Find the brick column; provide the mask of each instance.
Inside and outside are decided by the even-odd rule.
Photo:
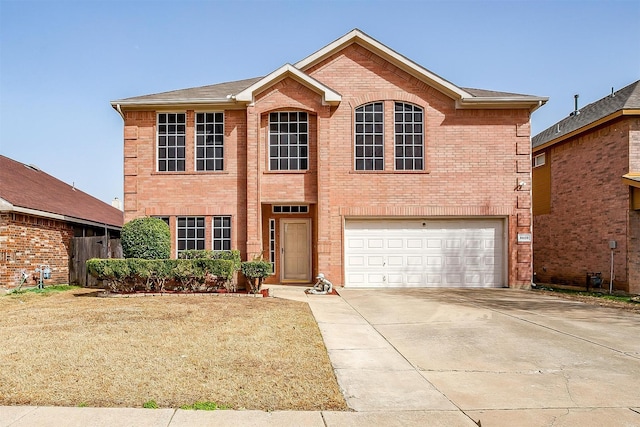
[[[331,172],[330,141],[331,141],[330,106],[326,106],[318,111],[317,120],[317,221],[318,240],[317,244],[318,272],[321,272],[328,276],[334,273],[329,273],[331,266],[331,215],[330,204]],[[329,277],[329,280],[336,280],[338,277]]]
[[[247,201],[246,209],[247,220],[247,241],[246,245],[247,259],[251,259],[262,251],[261,234],[262,236],[261,223],[260,182],[261,167],[260,152],[260,115],[256,110],[254,106],[247,107]]]

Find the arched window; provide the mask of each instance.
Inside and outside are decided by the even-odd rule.
[[[357,107],[355,111],[355,170],[384,170],[384,113],[383,102],[376,102]]]
[[[394,111],[395,145],[395,170],[424,170],[424,135],[423,122],[424,120],[423,109],[415,105],[396,101]]]

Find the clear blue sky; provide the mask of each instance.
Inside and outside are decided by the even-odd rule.
[[[108,203],[123,193],[123,122],[109,104],[111,100],[266,75],[286,63],[294,63],[357,27],[377,40],[458,86],[520,93],[550,97],[550,102],[532,115],[534,135],[571,113],[576,92],[583,106],[640,79],[640,1],[407,1],[325,1],[309,0],[288,1],[104,0],[65,1],[0,0],[0,153],[21,162],[35,164],[48,173]]]

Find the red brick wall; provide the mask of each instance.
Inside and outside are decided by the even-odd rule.
[[[627,264],[627,254],[640,251],[637,239],[630,247],[626,236],[629,225],[638,228],[638,213],[630,210],[629,187],[621,182],[621,176],[629,171],[629,120],[622,119],[589,131],[551,148],[547,152],[551,167],[551,209],[549,214],[534,216],[534,268],[539,282],[576,284],[584,286],[587,272],[601,272],[607,287],[610,279],[610,257],[609,240],[616,240],[618,247],[614,250],[615,288],[628,290],[629,270],[632,266]],[[639,267],[636,255],[635,268]]]
[[[211,227],[211,216],[216,215],[232,215],[232,247],[237,248],[244,252],[246,237],[245,225],[246,221],[246,119],[244,110],[225,110],[225,119],[224,172],[195,172],[194,157],[194,110],[187,110],[186,160],[186,172],[156,172],[156,112],[140,111],[129,111],[125,113],[124,152],[124,196],[125,222],[138,217],[158,215],[171,217],[172,230],[175,230],[175,216],[205,216],[208,232]],[[211,237],[208,233],[206,244],[207,249],[211,249]],[[172,252],[175,257],[175,232],[172,243]],[[220,111],[203,109],[198,111]],[[180,112],[185,110],[174,110]]]
[[[74,229],[64,222],[19,214],[0,214],[0,286],[10,288],[17,287],[20,283],[20,273],[22,269],[31,275],[24,286],[34,286],[37,282],[31,279],[32,273],[42,264],[48,264],[51,269],[51,279],[45,281],[45,284],[67,284],[69,280],[69,251]]]
[[[343,224],[345,217],[366,215],[440,217],[485,216],[505,218],[508,232],[507,283],[512,286],[528,286],[531,279],[531,244],[516,244],[516,234],[531,232],[530,176],[530,135],[528,110],[457,110],[452,99],[355,44],[305,71],[343,96],[338,107],[324,106],[320,95],[289,77],[256,95],[256,102],[243,111],[225,111],[225,160],[230,169],[224,173],[192,173],[193,154],[187,150],[187,173],[155,173],[155,112],[125,112],[125,220],[144,215],[209,215],[220,213],[235,215],[233,245],[249,256],[264,251],[261,203],[317,203],[314,248],[316,266],[337,285],[343,282],[342,251]],[[310,170],[305,172],[269,172],[267,165],[268,133],[266,123],[269,112],[279,110],[306,110],[316,131],[310,143]],[[426,171],[393,173],[393,104],[396,100],[414,103],[425,109]],[[374,173],[353,171],[353,117],[355,107],[373,101],[385,102],[385,141],[386,171]],[[192,128],[187,133],[187,146],[193,148]],[[188,111],[188,126],[193,126],[193,112]],[[515,190],[519,181],[527,184],[520,190]]]
[[[530,233],[530,164],[529,115],[527,110],[456,110],[453,100],[406,73],[392,66],[358,45],[351,46],[306,71],[342,95],[342,103],[331,111],[331,136],[317,144],[326,148],[328,161],[319,175],[319,187],[331,188],[329,192],[320,195],[318,205],[329,207],[328,224],[323,231],[330,247],[329,261],[319,262],[322,271],[342,280],[343,222],[346,216],[419,216],[423,217],[496,216],[508,218],[509,239],[508,270],[508,283],[513,286],[527,286],[531,279],[531,244],[515,244],[517,232]],[[423,107],[425,114],[425,134],[426,170],[422,172],[393,173],[393,101],[406,101]],[[385,172],[355,172],[353,165],[353,126],[354,108],[373,101],[385,101]],[[522,191],[514,191],[519,181],[526,183]]]

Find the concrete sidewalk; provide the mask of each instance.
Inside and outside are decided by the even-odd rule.
[[[25,407],[0,407],[0,427],[53,426],[315,426],[458,426],[477,427],[478,419],[485,426],[640,426],[640,318],[637,314],[595,307],[527,292],[504,289],[488,290],[436,290],[432,289],[340,290],[341,295],[306,295],[303,287],[269,286],[272,296],[307,302],[317,321],[339,384],[352,412],[240,411],[195,411],[164,409]]]

